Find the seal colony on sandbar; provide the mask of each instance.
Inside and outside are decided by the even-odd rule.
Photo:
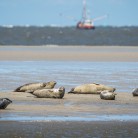
[[[60,99],[64,97],[65,92],[65,88],[63,87],[61,87],[57,89],[54,88],[55,84],[56,86],[56,81],[49,81],[51,82],[43,83],[31,83],[23,85],[15,89],[14,92],[26,92],[30,93],[34,95],[38,98],[60,98]],[[92,83],[90,84],[84,84],[71,89],[69,93],[68,91],[68,94],[72,93],[75,94],[100,94],[101,99],[110,100],[115,100],[115,96],[114,92],[116,89],[102,84]]]
[[[31,83],[23,85],[15,89],[14,92],[26,92],[31,93],[37,97],[40,98],[63,98],[65,93],[65,88],[63,87],[57,88],[59,89],[54,89],[55,84],[56,86],[56,81],[49,81],[51,82],[43,83]],[[71,94],[69,93],[78,94],[99,94],[103,91],[113,92],[117,89],[101,84],[93,83],[89,84],[85,84],[78,86],[77,85],[74,89],[73,87],[70,92],[67,93]],[[114,98],[109,98],[109,92],[108,97],[107,96],[106,98],[107,94],[104,95],[102,99],[107,99],[112,100],[110,99],[114,100],[115,99],[115,95],[113,94],[110,95],[114,95]]]
[[[62,99],[65,95],[65,87],[54,88],[57,82],[55,81],[48,81],[50,82],[40,83],[33,83],[25,84],[15,89],[13,92],[17,92],[26,94],[29,93],[35,97],[33,98],[47,98]],[[93,83],[90,84],[84,84],[71,89],[71,91],[66,94],[82,94],[84,95],[89,94],[93,95],[92,94],[96,95],[95,94],[99,95],[99,99],[106,100],[113,100],[117,99],[115,97],[117,94],[113,92],[117,89],[115,88],[101,84]],[[1,98],[0,101],[0,109],[4,109],[13,101],[7,98]],[[132,91],[133,96],[138,96],[138,88],[137,88]]]
[[[17,88],[16,88],[14,92],[19,92],[20,94],[20,96],[28,93],[29,94],[30,92],[32,98],[47,98],[60,99],[64,98],[65,94],[65,87],[54,88],[55,84],[56,86],[56,81],[48,81],[50,82],[40,83],[31,83],[23,85]],[[66,96],[68,93],[68,95],[72,94],[71,98],[72,97],[76,97],[72,95],[74,94],[78,94],[85,95],[89,94],[93,95],[99,95],[99,99],[106,100],[115,100],[117,94],[113,92],[116,90],[116,89],[112,87],[101,84],[92,83],[90,84],[85,84],[78,86],[77,85],[74,89],[73,87],[70,92],[66,93]],[[4,109],[13,101],[7,98],[1,98],[0,101],[0,109]],[[132,91],[133,96],[138,96],[138,88],[137,88]],[[15,95],[13,93],[13,92],[11,94]]]
[[[40,83],[31,83],[25,84],[15,89],[14,92],[26,92],[30,93],[34,95],[38,98],[63,98],[65,93],[65,87],[56,88],[56,89],[54,88],[57,82],[55,81],[48,81],[50,82]],[[69,94],[96,94],[100,95],[100,98],[106,100],[115,100],[115,97],[117,94],[113,92],[117,89],[115,88],[101,84],[93,83],[89,83],[91,84],[85,84],[77,86],[76,87],[71,89],[68,93]],[[133,96],[138,96],[138,88],[132,92]]]

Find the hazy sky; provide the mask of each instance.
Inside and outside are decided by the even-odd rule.
[[[50,25],[67,26],[71,26],[76,25],[77,21],[81,20],[82,10],[82,0],[0,0],[0,25],[39,25]],[[87,8],[91,18],[95,18],[106,14],[109,16],[107,18],[102,20],[96,21],[94,23],[96,26],[101,25],[123,26],[127,25],[131,25],[138,26],[138,0],[87,0]]]

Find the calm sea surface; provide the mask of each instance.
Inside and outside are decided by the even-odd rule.
[[[38,82],[47,82],[53,80],[57,81],[57,85],[55,86],[56,88],[62,86],[66,87],[66,92],[68,92],[71,88],[82,84],[96,82],[94,83],[99,83],[115,87],[117,92],[132,92],[133,89],[138,87],[138,62],[95,62],[63,61],[0,61],[0,92],[7,92],[12,91],[19,86],[20,86],[27,83]]]
[[[110,45],[123,46],[138,46],[138,28],[137,26],[121,27],[114,27],[108,26],[104,27],[100,26],[93,30],[86,30],[76,29],[76,27],[53,27],[43,26],[45,27],[33,26],[28,27],[22,26],[14,26],[9,28],[0,26],[0,45],[28,45],[26,46],[33,45],[31,46],[38,45],[88,45],[90,46],[95,45],[93,46],[99,45],[103,46],[105,45],[112,46]]]

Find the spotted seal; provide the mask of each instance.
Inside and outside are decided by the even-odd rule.
[[[61,87],[57,89],[42,89],[34,91],[32,94],[39,98],[63,98],[65,93],[65,88],[63,87]]]
[[[54,88],[55,84],[56,86],[56,81],[49,81],[51,82],[41,83],[29,83],[21,86],[15,89],[14,92],[26,92],[31,93],[38,89],[43,89],[41,88],[50,89]]]
[[[94,83],[90,84],[87,84],[81,85],[71,89],[71,91],[67,93],[83,94],[100,94],[102,91],[107,90],[111,92],[113,92],[117,89],[107,86],[106,86],[102,84],[99,84]]]

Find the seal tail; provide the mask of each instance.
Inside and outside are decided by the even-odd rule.
[[[73,93],[75,92],[69,91],[68,94]]]

